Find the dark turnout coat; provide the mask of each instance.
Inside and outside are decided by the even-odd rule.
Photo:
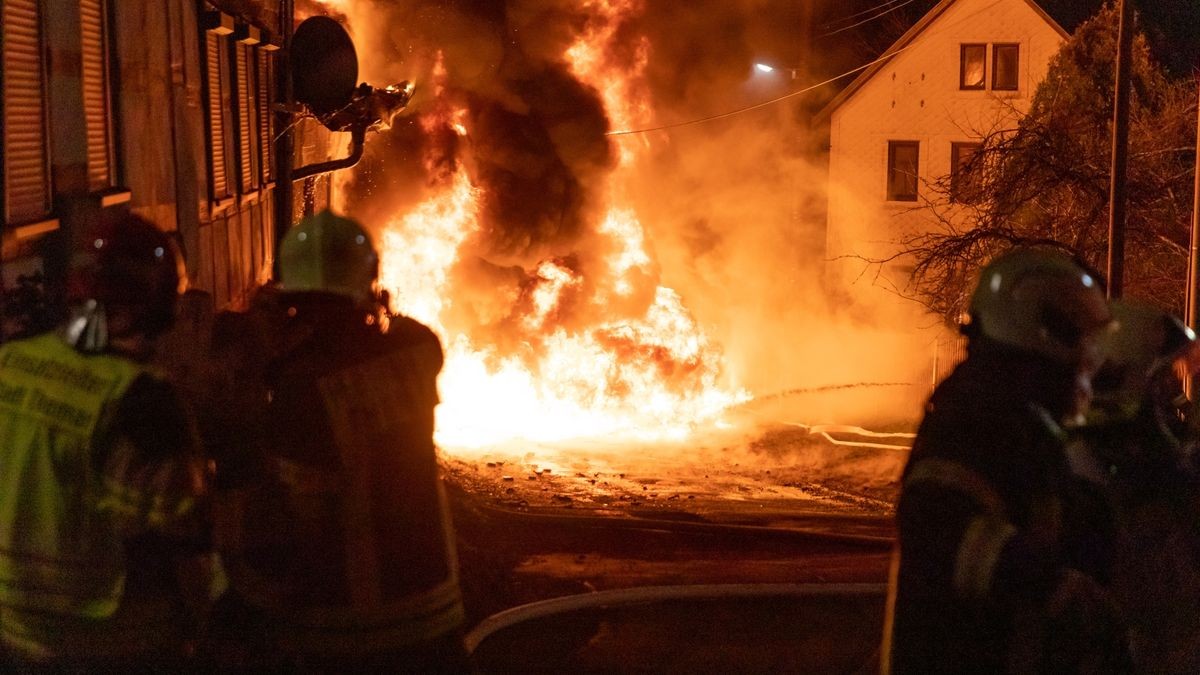
[[[1119,672],[1127,667],[1123,634],[1101,597],[1113,564],[1112,523],[1101,501],[1072,476],[1065,454],[1065,435],[1039,400],[1054,400],[1065,375],[1032,358],[987,345],[978,348],[934,391],[905,470],[898,509],[899,557],[889,618],[890,666],[893,673],[1032,672]],[[1094,593],[1067,603],[1067,610],[1057,613],[1046,605],[1069,578]]]
[[[433,444],[434,408],[438,402],[436,380],[444,358],[438,339],[428,328],[410,319],[396,316],[382,333],[372,316],[335,297],[316,294],[289,294],[269,299],[247,320],[267,358],[261,365],[262,399],[259,432],[247,429],[248,454],[229,447],[217,461],[229,470],[218,474],[225,498],[218,532],[228,565],[232,591],[270,623],[273,648],[316,658],[395,652],[446,639],[460,629],[463,613],[448,521]]]

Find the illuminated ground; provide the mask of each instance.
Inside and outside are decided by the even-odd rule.
[[[729,437],[677,447],[551,449],[531,446],[444,460],[458,536],[468,610],[473,622],[519,604],[590,591],[670,584],[884,582],[892,545],[892,513],[897,490],[895,480],[907,456],[906,450],[839,445],[833,441],[875,443],[881,440],[844,433],[824,435],[796,426],[773,424],[731,443]]]
[[[494,506],[538,511],[568,509],[595,515],[657,517],[780,526],[815,515],[881,517],[890,515],[897,493],[896,479],[908,454],[902,447],[872,447],[908,444],[906,438],[877,438],[846,430],[776,424],[762,427],[745,438],[668,446],[606,448],[597,444],[560,449],[531,445],[469,456],[448,456],[445,466],[449,480],[474,494],[487,497]]]

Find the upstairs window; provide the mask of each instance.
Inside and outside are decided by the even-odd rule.
[[[258,130],[259,121],[258,108],[259,102],[257,78],[258,72],[255,46],[259,41],[257,29],[249,29],[246,36],[239,39],[234,46],[235,54],[237,89],[236,100],[238,131],[239,188],[240,194],[251,194],[259,189],[261,175],[261,148]]]
[[[4,0],[0,5],[0,95],[3,177],[2,207],[4,224],[28,223],[48,218],[51,208],[51,186],[47,137],[47,100],[42,25],[38,0]]]
[[[993,49],[993,59],[992,90],[1013,91],[1018,90],[1019,56],[1019,44],[994,44]]]
[[[888,201],[916,202],[918,198],[919,141],[888,141],[888,168],[887,197]]]
[[[951,201],[958,203],[974,204],[979,202],[980,196],[982,169],[981,158],[976,155],[981,147],[979,143],[956,143],[951,144]]]
[[[264,43],[259,48],[257,56],[257,71],[255,76],[258,85],[256,107],[258,114],[259,156],[260,182],[264,185],[271,185],[275,179],[274,158],[274,112],[274,54],[277,49],[275,45]]]
[[[986,62],[987,44],[962,44],[960,50],[960,90],[983,90],[986,85]]]
[[[217,11],[206,11],[203,37],[205,76],[205,89],[209,167],[210,199],[216,203],[221,203],[233,195],[235,186],[231,172],[237,168],[233,161],[232,135],[234,123],[231,113],[232,84],[229,40],[234,28],[232,18]]]
[[[91,191],[101,191],[115,185],[111,117],[107,8],[104,0],[80,0],[80,17],[82,72],[82,89],[85,119],[88,185]]]

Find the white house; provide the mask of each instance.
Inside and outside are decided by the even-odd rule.
[[[826,107],[830,126],[829,187],[826,255],[832,262],[830,281],[847,284],[854,298],[913,316],[896,293],[902,293],[910,269],[902,258],[880,269],[867,266],[859,258],[876,259],[890,257],[898,251],[897,240],[906,234],[933,226],[931,214],[913,208],[938,200],[929,185],[969,158],[983,132],[1010,127],[1021,111],[1027,110],[1038,83],[1045,77],[1051,59],[1068,35],[1034,0],[942,0]]]

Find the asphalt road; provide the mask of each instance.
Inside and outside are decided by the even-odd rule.
[[[883,583],[892,547],[890,516],[812,514],[805,517],[794,513],[787,527],[720,523],[694,518],[667,518],[625,514],[593,513],[571,509],[515,509],[496,504],[487,498],[451,483],[449,493],[456,530],[462,577],[470,624],[514,606],[564,595],[651,585],[733,583]]]
[[[477,659],[483,672],[870,672],[882,622],[883,592],[893,541],[894,478],[907,454],[901,451],[837,444],[854,434],[817,434],[800,427],[774,427],[739,447],[571,450],[540,448],[449,457],[443,463],[455,526],[469,627],[477,628]],[[708,597],[657,597],[655,588],[738,589]],[[610,603],[613,593],[652,594],[654,599]],[[560,609],[544,614],[529,611],[547,603]],[[512,624],[496,629],[497,616],[512,619]]]
[[[590,603],[541,603],[501,614],[467,638],[477,667],[485,673],[840,673],[851,674],[876,672],[885,593],[881,585],[848,585],[824,584],[811,585],[649,587],[628,594],[596,593],[582,599]]]

